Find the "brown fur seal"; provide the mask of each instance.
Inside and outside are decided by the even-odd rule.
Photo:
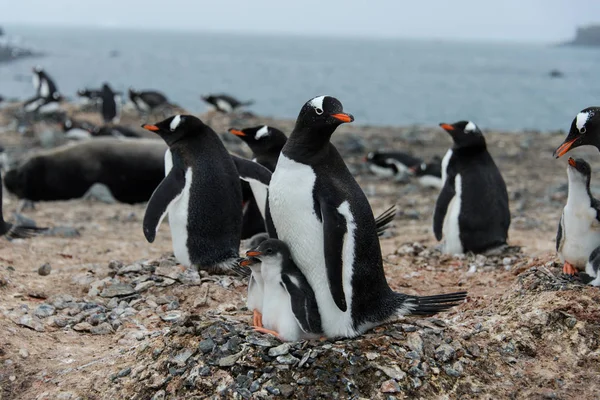
[[[102,183],[108,187],[116,200],[127,203],[148,202],[154,190],[164,177],[164,156],[167,146],[162,140],[143,139],[98,138],[94,140],[67,144],[51,150],[40,151],[28,157],[16,168],[7,172],[4,179],[6,188],[20,198],[36,201],[65,200],[82,197],[94,183]]]

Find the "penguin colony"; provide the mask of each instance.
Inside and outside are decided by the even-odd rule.
[[[339,125],[355,121],[336,97],[321,95],[303,104],[290,135],[266,125],[228,130],[248,145],[254,155],[250,161],[230,154],[212,128],[193,115],[176,114],[154,124],[141,125],[164,141],[167,149],[157,147],[162,162],[150,162],[165,170],[161,181],[147,185],[153,190],[144,215],[143,232],[148,242],[153,243],[164,216],[168,216],[174,254],[180,264],[214,273],[249,276],[247,303],[255,330],[289,341],[319,338],[352,338],[403,315],[433,315],[463,303],[467,292],[412,296],[393,291],[386,282],[379,238],[396,215],[394,206],[375,219],[366,196],[330,139]],[[482,130],[472,121],[439,124],[450,135],[451,145],[445,155],[426,161],[409,153],[384,151],[370,152],[364,160],[368,169],[377,176],[401,182],[416,179],[421,185],[439,190],[433,217],[433,232],[444,254],[481,253],[506,247],[511,220],[506,183],[488,150]],[[568,199],[558,225],[556,248],[566,274],[580,274],[585,282],[600,287],[600,203],[590,192],[591,168],[585,160],[568,158]],[[138,137],[135,132],[119,126],[121,95],[105,83],[101,89],[82,89],[76,94],[97,104],[105,125],[101,127],[67,118],[61,123],[68,138],[87,139],[95,136]],[[579,145],[594,145],[600,150],[600,108],[592,107],[578,113],[563,144],[553,153],[557,159]],[[35,67],[33,81],[37,96],[24,103],[25,112],[42,113],[56,108],[62,98],[54,82],[41,67]],[[157,91],[128,90],[129,98],[141,115],[147,118],[154,112],[169,112],[171,105],[165,95]],[[7,188],[22,197],[37,199],[20,180],[38,181],[42,175],[32,168],[25,169],[6,172]],[[200,97],[220,113],[231,113],[254,102],[242,102],[224,93]],[[41,232],[43,228],[13,226],[0,217],[0,233],[10,238],[26,238]],[[251,249],[239,257],[240,239],[251,238]],[[23,165],[40,165],[40,157],[31,159]]]

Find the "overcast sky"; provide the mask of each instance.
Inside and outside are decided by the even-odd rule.
[[[503,0],[499,1],[479,0],[302,0],[170,0],[166,1],[154,0],[0,0],[0,24],[57,25],[73,25],[136,28],[296,34],[350,36],[506,40],[515,41],[557,41],[572,38],[576,26],[600,21],[600,0]]]

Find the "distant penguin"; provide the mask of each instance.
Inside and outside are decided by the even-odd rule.
[[[467,292],[421,297],[393,292],[386,281],[376,223],[369,202],[330,139],[336,128],[343,123],[353,122],[354,118],[345,112],[339,100],[330,96],[318,96],[308,101],[301,109],[295,127],[283,149],[269,185],[269,207],[278,238],[288,244],[293,259],[314,291],[326,337],[354,337],[399,315],[414,314],[432,314],[449,309],[464,300]]]
[[[437,155],[429,162],[424,162],[412,168],[412,172],[418,181],[421,186],[434,188],[441,189],[442,185],[441,159]]]
[[[174,253],[178,261],[185,266],[195,266],[200,269],[215,273],[234,271],[239,267],[238,262],[242,213],[240,206],[242,200],[238,174],[235,164],[216,133],[199,119],[190,115],[176,115],[154,125],[143,125],[144,128],[157,134],[166,142],[169,148],[165,154],[165,177],[153,194],[147,206],[143,223],[143,231],[148,242],[152,243],[163,218],[168,212]]]
[[[600,107],[588,107],[578,113],[572,122],[568,135],[562,144],[554,151],[554,155],[557,159],[572,149],[584,145],[590,145],[594,146],[600,150]]]
[[[263,282],[262,294],[259,290],[258,285],[249,290],[248,299],[258,303],[258,299],[262,295],[262,315],[256,320],[263,325],[255,324],[255,331],[272,334],[284,341],[295,341],[320,338],[323,332],[319,310],[314,292],[307,280],[293,260],[289,249],[284,242],[274,239],[270,239],[261,243],[258,247],[247,252],[246,256],[253,260],[257,260],[261,263],[259,274],[255,274],[253,269],[253,276]]]
[[[86,121],[77,121],[66,117],[62,124],[63,132],[65,133],[65,137],[70,140],[78,140],[89,139],[92,137],[92,133],[96,128],[96,126]]]
[[[169,105],[167,97],[163,94],[157,91],[150,90],[140,91],[130,88],[128,92],[130,99],[140,114],[149,114],[160,109],[163,109]]]
[[[397,181],[406,181],[413,173],[413,169],[422,163],[422,159],[415,157],[410,154],[401,152],[370,152],[365,158],[371,172],[380,177],[390,178],[392,177]]]
[[[563,210],[558,228],[556,240],[556,249],[563,264],[563,272],[572,275],[576,274],[578,270],[583,270],[593,250],[600,245],[600,202],[592,196],[590,189],[591,173],[590,165],[582,159],[569,158],[567,170],[568,180],[568,196],[567,203]]]
[[[118,138],[138,138],[142,137],[141,134],[128,127],[120,125],[104,125],[106,126],[97,127],[92,131],[92,135],[99,137],[106,136],[110,136]]]
[[[438,241],[443,240],[443,253],[460,254],[468,251],[479,253],[506,244],[511,219],[506,185],[493,159],[487,150],[485,139],[482,133],[474,123],[469,121],[461,121],[451,125],[443,123],[439,125],[452,136],[454,144],[444,157],[442,163],[442,189],[438,197],[434,213],[433,225],[435,236]]]
[[[593,286],[600,286],[600,247],[598,247],[590,254],[585,270],[586,274],[593,278],[590,282],[586,283]]]
[[[46,97],[35,96],[37,97],[26,100],[23,105],[23,110],[26,112],[44,114],[56,113],[56,112],[60,111],[60,102],[62,101],[62,97],[59,93],[55,93],[50,96]]]
[[[33,85],[36,91],[36,96],[43,98],[60,97],[60,94],[55,83],[50,77],[40,66],[33,67],[33,75],[32,77]]]
[[[94,102],[101,99],[102,95],[102,89],[98,90],[99,89],[92,89],[84,88],[86,89],[81,89],[77,91],[77,96]]]
[[[116,124],[120,119],[120,98],[110,87],[107,83],[104,83],[102,88],[101,97],[102,104],[101,111],[104,123],[109,123]]]
[[[235,111],[240,107],[252,105],[255,101],[251,100],[243,102],[229,95],[225,94],[209,94],[211,95],[201,96],[201,99],[215,108],[218,112],[225,113],[231,113]]]
[[[30,227],[14,225],[5,221],[3,215],[3,201],[2,203],[3,187],[2,178],[0,174],[0,236],[5,236],[10,239],[24,238],[28,238],[34,236],[47,229],[47,228]]]

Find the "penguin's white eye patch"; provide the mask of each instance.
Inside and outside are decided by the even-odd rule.
[[[257,131],[255,135],[255,139],[258,140],[263,137],[269,134],[268,128],[269,127],[265,125]]]
[[[464,129],[465,132],[471,132],[476,130],[476,126],[473,122],[469,121],[466,125]]]
[[[318,115],[322,115],[323,113],[323,109],[321,108],[316,107],[315,110],[316,114]]]
[[[182,119],[180,115],[176,115],[173,119],[170,124],[170,129],[171,131],[175,131],[179,125],[181,123]]]

